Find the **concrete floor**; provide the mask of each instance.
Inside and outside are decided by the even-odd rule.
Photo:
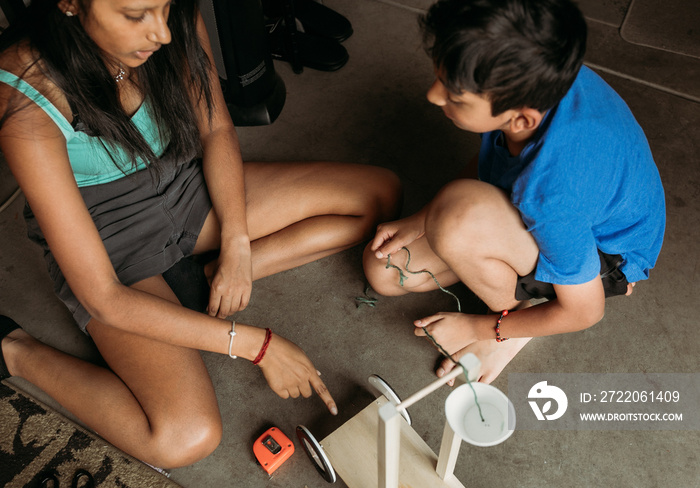
[[[303,347],[315,363],[341,410],[337,418],[329,416],[318,398],[283,401],[270,391],[258,369],[246,362],[208,353],[203,354],[217,391],[225,430],[223,442],[211,456],[190,467],[174,470],[171,479],[187,487],[277,487],[312,488],[326,486],[295,440],[297,453],[270,478],[255,464],[251,444],[268,426],[275,425],[291,437],[297,424],[304,424],[321,440],[373,400],[365,379],[372,373],[380,374],[404,398],[433,380],[433,368],[438,355],[428,342],[413,337],[411,320],[439,310],[453,310],[452,299],[439,292],[400,298],[381,298],[375,308],[356,307],[355,300],[364,290],[360,248],[354,249],[255,283],[251,305],[236,317],[240,321],[270,327]],[[617,34],[630,0],[587,0],[580,2],[589,20],[590,38],[587,60],[625,99],[646,132],[666,189],[668,220],[664,248],[649,281],[638,284],[632,297],[608,300],[605,320],[587,331],[533,340],[493,384],[507,392],[509,373],[603,373],[607,372],[698,373],[700,342],[694,328],[700,315],[698,225],[700,221],[700,59],[628,43]],[[308,69],[296,76],[285,62],[275,64],[289,91],[283,112],[273,125],[239,129],[245,160],[344,160],[384,166],[398,172],[405,186],[405,215],[419,209],[451,178],[478,148],[478,136],[458,130],[424,98],[432,77],[432,65],[422,50],[415,15],[428,6],[431,0],[326,0],[327,4],[350,18],[356,33],[344,43],[352,56],[348,65],[333,74]],[[455,472],[466,486],[697,487],[700,434],[696,431],[517,431],[506,443],[485,449],[463,445]],[[92,344],[73,327],[71,317],[54,296],[40,252],[25,239],[21,197],[0,215],[0,313],[12,316],[36,337],[65,351],[95,361],[98,356]],[[415,429],[437,453],[444,420],[442,403],[450,391],[445,387],[410,409]],[[0,167],[0,198],[10,194],[13,183],[4,163]],[[454,288],[471,312],[484,308],[462,287]],[[51,402],[22,380],[11,379],[16,384]]]

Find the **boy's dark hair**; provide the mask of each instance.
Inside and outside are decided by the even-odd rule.
[[[544,111],[550,109],[561,100],[573,83],[583,62],[587,33],[586,23],[580,10],[571,0],[439,0],[420,20],[423,31],[426,50],[431,55],[441,80],[448,90],[457,94],[466,91],[487,96],[492,105],[492,115],[499,115],[507,110],[526,107]]]
[[[72,108],[79,116],[85,131],[101,138],[106,147],[113,146],[122,148],[136,166],[136,157],[141,157],[158,176],[161,165],[193,158],[200,152],[201,148],[192,97],[205,101],[211,115],[212,99],[209,76],[210,63],[199,41],[196,31],[197,7],[195,0],[179,0],[171,6],[168,21],[173,40],[153,54],[147,62],[137,68],[139,89],[151,103],[151,112],[164,140],[170,141],[165,155],[158,159],[131,120],[131,115],[124,112],[119,99],[116,81],[107,69],[101,50],[86,33],[77,17],[66,17],[57,6],[58,0],[33,0],[23,17],[4,32],[0,39],[0,52],[28,39],[30,46],[38,55],[36,60],[25,72],[35,65],[65,94]],[[1,124],[24,106],[18,102],[22,96],[14,98],[0,120]],[[81,11],[89,11],[92,0],[77,0]]]

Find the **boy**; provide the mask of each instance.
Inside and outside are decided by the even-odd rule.
[[[426,97],[460,128],[482,134],[481,150],[469,166],[478,168],[478,179],[457,179],[446,186],[421,212],[398,221],[382,224],[365,251],[364,268],[372,289],[387,296],[436,289],[434,281],[427,274],[412,275],[400,286],[396,270],[385,268],[388,255],[400,268],[406,265],[405,245],[411,252],[411,271],[428,269],[444,287],[462,280],[496,315],[475,315],[441,312],[414,322],[416,335],[425,335],[423,327],[456,359],[472,351],[482,360],[482,382],[491,382],[532,337],[582,330],[602,320],[607,296],[630,294],[636,281],[647,279],[661,248],[665,223],[664,193],[645,135],[620,97],[591,70],[582,66],[586,40],[586,24],[580,11],[571,0],[442,0],[432,6],[422,21],[426,45],[435,65],[436,79]],[[445,358],[437,370],[440,377],[455,365]],[[543,297],[550,299],[533,307],[528,300]]]

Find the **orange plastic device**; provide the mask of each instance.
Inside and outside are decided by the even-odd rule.
[[[292,441],[287,437],[276,427],[272,427],[260,436],[254,443],[253,450],[257,460],[267,473],[271,474],[283,464],[294,452],[294,446]]]

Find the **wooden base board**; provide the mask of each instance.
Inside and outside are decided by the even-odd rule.
[[[387,401],[385,397],[380,397],[338,429],[322,440],[321,444],[338,476],[351,488],[377,488],[378,482],[377,453],[378,425],[378,408]],[[465,488],[454,475],[446,480],[440,479],[436,472],[437,456],[412,427],[401,417],[401,427],[399,473],[399,487],[404,488],[422,488],[426,487],[437,488]]]

